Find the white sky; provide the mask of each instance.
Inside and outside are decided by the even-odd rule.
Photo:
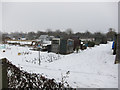
[[[0,1],[0,31],[2,31],[2,3]]]
[[[118,2],[120,0],[0,0],[3,2]]]
[[[48,28],[55,30],[56,29],[63,29],[72,28],[74,32],[83,32],[87,30],[91,31],[92,32],[100,31],[101,32],[107,32],[110,27],[112,28],[118,29],[118,3],[116,2],[35,2],[37,3],[33,2],[3,2],[2,5],[2,17],[3,15],[2,21],[3,27],[3,31],[8,32],[21,31],[25,32],[32,31],[44,30]]]

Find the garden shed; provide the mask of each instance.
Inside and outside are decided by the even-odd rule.
[[[51,51],[55,53],[66,54],[68,54],[74,52],[73,48],[74,50],[74,40],[70,39],[66,39],[54,38],[52,41]]]
[[[74,40],[70,39],[64,40],[66,39],[61,39],[60,42],[60,54],[69,54],[74,52],[73,48],[74,50]]]

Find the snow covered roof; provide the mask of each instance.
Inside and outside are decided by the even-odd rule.
[[[38,38],[40,39],[44,38],[48,38],[48,35],[42,35]]]
[[[51,40],[60,40],[60,38],[54,38]]]
[[[23,45],[24,44],[31,44],[33,42],[31,41],[6,41],[9,43],[19,43]]]

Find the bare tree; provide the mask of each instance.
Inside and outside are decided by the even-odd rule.
[[[54,32],[59,33],[61,33],[61,31],[62,30],[58,29]]]
[[[0,45],[2,42],[2,32],[0,30]]]
[[[115,29],[111,28],[109,28],[109,30],[106,35],[107,35],[108,40],[113,40],[114,38],[115,33],[116,35]]]
[[[69,35],[73,34],[73,30],[70,28],[69,27],[66,31],[67,34]]]
[[[28,40],[32,40],[35,39],[36,35],[34,32],[28,32],[27,37]]]
[[[48,28],[47,30],[46,28],[46,32],[49,32],[47,33],[52,32],[52,30]]]
[[[52,35],[53,31],[50,29],[46,29],[46,33],[49,35]]]

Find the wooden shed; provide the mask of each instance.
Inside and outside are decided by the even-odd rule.
[[[64,40],[66,39],[62,39],[61,41],[60,39],[60,51],[59,49],[60,54],[69,54],[74,52],[73,48],[74,50],[74,40],[70,39]]]
[[[57,53],[64,54],[68,54],[74,52],[73,48],[74,50],[74,40],[70,39],[66,39],[54,38],[52,41],[51,50],[52,52]]]
[[[59,53],[60,43],[60,38],[54,38],[52,39],[51,52],[58,53]]]

